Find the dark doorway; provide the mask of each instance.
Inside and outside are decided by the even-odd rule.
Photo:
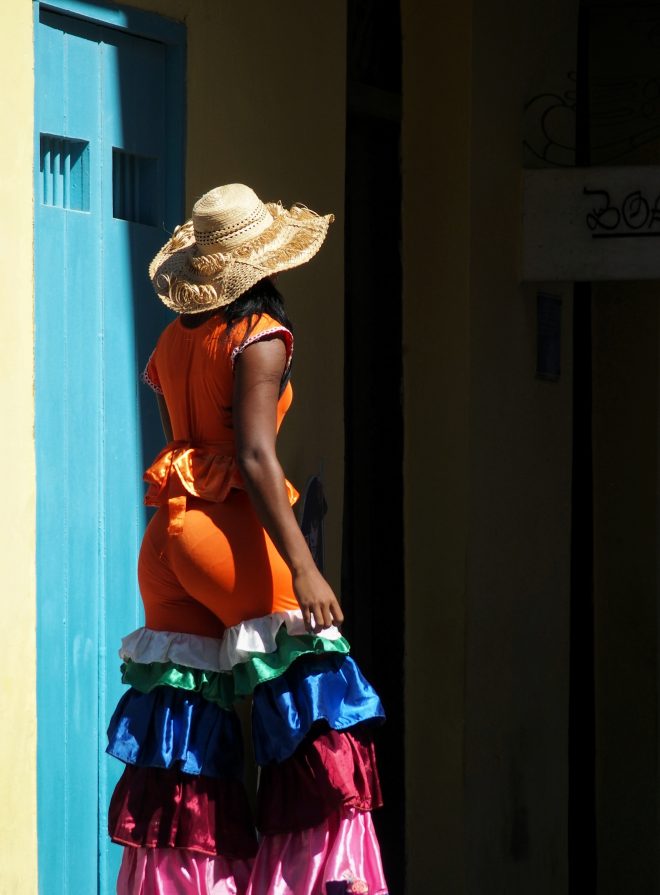
[[[404,586],[402,496],[403,431],[402,426],[402,334],[400,232],[401,228],[400,122],[401,94],[401,35],[399,5],[395,0],[352,0],[348,3],[346,188],[345,379],[345,482],[342,592],[347,618],[346,629],[366,674],[380,692],[387,712],[387,723],[378,736],[379,761],[386,806],[375,815],[390,893],[404,892],[404,818],[405,814],[403,668],[404,626]]]
[[[574,293],[574,378],[570,724],[569,735],[569,862],[571,894],[636,895],[657,890],[660,870],[657,834],[658,800],[658,518],[660,370],[660,285],[657,281],[576,283]],[[660,63],[660,8],[654,3],[581,1],[577,73],[576,164],[583,166],[656,166],[660,161]]]
[[[569,709],[569,744],[568,842],[569,892],[573,895],[595,895],[597,882],[595,791],[595,708],[593,567],[592,372],[591,339],[591,284],[587,282],[574,283],[573,296],[573,413],[571,546],[570,660]],[[576,166],[587,166],[590,159],[589,106],[589,34],[590,12],[587,3],[581,2],[579,10],[576,79]]]

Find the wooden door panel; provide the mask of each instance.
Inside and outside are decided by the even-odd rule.
[[[180,218],[183,167],[179,140],[170,141],[165,96],[170,66],[167,44],[43,9],[36,24],[35,263],[37,509],[38,801],[40,892],[50,894],[112,892],[121,849],[108,843],[105,827],[108,797],[122,767],[105,755],[105,728],[121,690],[117,649],[121,636],[142,622],[135,566],[145,519],[141,476],[146,456],[154,453],[162,439],[154,411],[142,396],[138,376],[165,319],[147,281],[147,263]],[[126,209],[150,208],[149,224],[116,215],[117,153],[129,160],[128,174],[145,168],[131,159],[151,158],[151,178],[124,177],[122,196]],[[165,191],[180,195],[168,210],[177,220],[166,220]]]

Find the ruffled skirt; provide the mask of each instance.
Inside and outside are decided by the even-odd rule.
[[[380,700],[349,654],[349,645],[335,628],[308,635],[299,612],[288,611],[249,621],[228,629],[221,639],[141,628],[122,641],[122,680],[130,686],[117,706],[108,729],[108,752],[126,764],[110,801],[109,832],[112,840],[125,846],[117,887],[118,895],[339,895],[356,892],[384,895],[386,887],[370,811],[382,804],[373,740],[373,728],[385,718]],[[233,707],[237,700],[251,694],[253,750],[260,769],[256,815],[253,819],[244,785],[241,728]]]

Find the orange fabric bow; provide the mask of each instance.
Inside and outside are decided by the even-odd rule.
[[[146,505],[159,506],[167,503],[169,513],[168,534],[179,535],[183,528],[188,494],[208,501],[217,502],[224,501],[232,488],[245,489],[235,457],[235,446],[233,442],[218,443],[210,445],[192,445],[186,441],[172,441],[162,450],[144,474],[144,479],[149,485],[144,501]],[[285,480],[289,501],[292,506],[300,495],[291,483]]]

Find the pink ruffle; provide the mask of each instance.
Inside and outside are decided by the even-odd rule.
[[[249,879],[252,862],[221,857],[208,857],[178,848],[138,848],[126,847],[124,851],[117,882],[117,895],[244,895]]]
[[[371,814],[348,807],[342,807],[321,824],[315,827],[295,833],[269,835],[262,837],[246,895],[325,895],[327,882],[346,880],[361,880],[367,884],[369,895],[386,895],[387,890],[383,872],[379,846],[373,825]]]
[[[256,859],[252,860],[230,859],[220,856],[211,857],[181,848],[125,847],[117,883],[117,895],[326,895],[326,884],[354,881],[353,891],[368,891],[369,895],[386,895],[387,891],[382,866],[379,847],[370,813],[343,806],[320,825],[297,833],[263,836]]]

